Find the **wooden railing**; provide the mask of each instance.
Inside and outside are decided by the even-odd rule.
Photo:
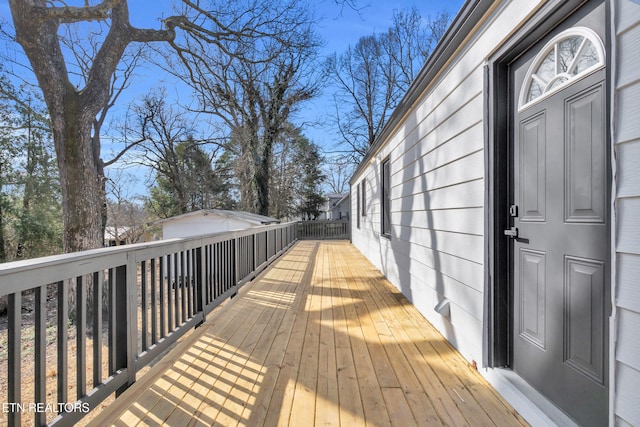
[[[0,351],[6,354],[7,374],[0,373],[0,385],[5,374],[6,391],[0,402],[0,424],[18,426],[27,421],[38,426],[47,424],[72,425],[114,392],[119,395],[136,380],[136,373],[156,358],[186,332],[202,323],[210,312],[228,298],[236,294],[240,286],[253,278],[297,239],[297,223],[288,223],[237,232],[114,247],[0,265],[0,297],[7,297],[8,321],[0,336],[7,344]]]
[[[306,221],[298,222],[298,238],[302,240],[307,239],[350,239],[350,220],[322,220],[320,221]]]

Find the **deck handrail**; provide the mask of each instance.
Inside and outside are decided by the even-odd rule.
[[[339,220],[323,220],[301,221],[298,222],[298,237],[300,240],[313,239],[323,240],[330,239],[345,239],[350,240],[351,235],[350,220],[346,219]]]
[[[9,426],[20,426],[23,412],[33,412],[35,425],[72,425],[114,392],[118,395],[135,382],[137,372],[152,361],[189,330],[204,322],[206,316],[224,301],[236,294],[239,288],[258,274],[297,240],[297,223],[291,223],[258,227],[246,230],[112,247],[22,261],[0,264],[0,297],[7,296],[8,314],[7,337],[7,360],[8,364],[6,405],[1,403]],[[47,331],[55,328],[56,354],[56,396],[53,403],[47,400],[46,388],[48,369],[46,361]],[[33,337],[23,336],[21,329],[23,318],[22,299],[30,295],[35,299]],[[24,379],[22,373],[23,348],[26,344],[34,349],[33,375]],[[34,396],[25,399],[20,386],[31,379],[34,386]],[[53,300],[56,312],[54,321],[47,321],[48,300]],[[69,360],[75,359],[75,378],[69,378]],[[75,349],[69,349],[69,331],[75,331]],[[105,368],[102,360],[105,347],[107,352]],[[89,334],[92,339],[91,349],[87,344]],[[69,396],[69,389],[75,389],[75,396]],[[87,364],[88,355],[93,363]]]

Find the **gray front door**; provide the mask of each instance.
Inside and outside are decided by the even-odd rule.
[[[515,62],[512,67],[513,206],[509,206],[514,228],[505,231],[512,238],[513,310],[513,369],[581,425],[606,425],[608,421],[608,381],[607,368],[610,265],[609,261],[609,160],[606,118],[606,93],[603,45],[599,44],[604,30],[604,9],[603,5],[591,9],[586,15],[560,27]]]

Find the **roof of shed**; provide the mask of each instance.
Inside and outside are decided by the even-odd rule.
[[[268,224],[279,223],[280,220],[271,217],[265,216],[243,211],[239,211],[215,209],[204,209],[156,221],[155,224],[162,224],[176,220],[191,217],[202,216],[204,217],[211,216],[211,219],[218,218],[224,218],[240,220],[256,224]]]

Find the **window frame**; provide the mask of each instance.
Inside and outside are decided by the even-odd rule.
[[[384,237],[391,238],[391,197],[390,192],[391,188],[390,184],[391,178],[391,166],[390,157],[386,157],[381,163],[380,169],[381,179],[381,235]]]
[[[589,28],[578,26],[569,28],[559,33],[549,41],[539,50],[526,73],[525,78],[521,87],[518,100],[518,111],[522,111],[526,108],[544,100],[553,94],[595,72],[605,67],[606,61],[606,52],[604,44],[602,40],[596,32]],[[583,47],[586,47],[586,42],[590,42],[594,49],[597,56],[597,61],[593,64],[575,75],[571,75],[558,70],[559,61],[558,56],[558,47],[561,42],[578,37],[583,39],[581,47],[570,64],[575,66],[577,60],[584,52]],[[536,79],[537,73],[543,62],[552,51],[554,51],[555,73],[549,82],[542,88],[543,90],[538,96],[533,99],[529,99],[529,95],[532,84]],[[560,77],[565,79],[562,83],[550,86],[552,82],[557,81]],[[542,81],[537,83],[541,85]]]
[[[366,199],[366,178],[364,178],[361,182],[361,188],[362,186],[361,193],[361,214],[362,218],[367,216],[366,209],[366,204],[367,206]]]
[[[361,192],[360,185],[356,185],[357,194],[356,195],[356,216],[355,214],[356,220],[356,225],[359,230],[361,228],[360,211],[361,207],[360,206],[361,202],[360,197],[361,199],[360,192]]]

